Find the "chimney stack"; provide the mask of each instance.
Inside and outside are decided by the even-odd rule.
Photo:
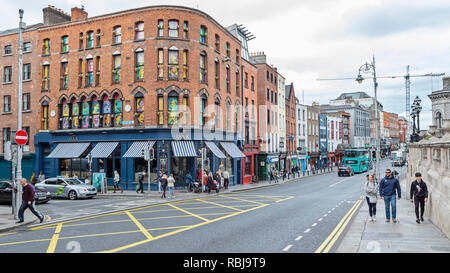
[[[70,15],[66,13],[60,9],[53,7],[55,6],[50,5],[49,6],[43,9],[43,21],[45,26],[61,23],[70,21],[71,19]]]
[[[75,7],[71,9],[71,21],[83,20],[88,18],[88,13],[85,11],[83,5],[82,8]]]

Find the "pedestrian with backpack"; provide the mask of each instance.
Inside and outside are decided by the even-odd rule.
[[[138,187],[136,191],[136,193],[139,193],[140,190],[140,193],[144,194],[144,181],[145,173],[143,172],[139,174],[138,179]]]
[[[420,222],[424,222],[424,218],[423,217],[425,208],[425,204],[428,200],[428,191],[426,183],[422,180],[422,176],[419,172],[415,174],[416,180],[413,181],[411,185],[410,193],[410,197],[411,203],[414,203],[415,205],[416,222],[420,225]],[[420,207],[420,219],[419,216],[419,205]]]

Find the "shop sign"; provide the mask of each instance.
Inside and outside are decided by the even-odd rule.
[[[134,121],[123,121],[122,124],[125,125],[133,125],[134,123]]]

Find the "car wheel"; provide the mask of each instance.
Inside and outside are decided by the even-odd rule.
[[[74,192],[73,190],[69,192],[68,195],[69,199],[71,200],[75,200],[77,199],[77,195],[75,191]]]

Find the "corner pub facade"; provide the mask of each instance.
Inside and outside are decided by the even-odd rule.
[[[230,185],[242,183],[242,160],[246,157],[242,152],[242,94],[240,86],[241,72],[241,44],[239,40],[208,15],[196,9],[174,6],[151,6],[88,18],[87,12],[78,8],[72,8],[70,18],[62,22],[38,28],[38,36],[42,44],[39,73],[42,83],[39,102],[39,131],[34,137],[36,151],[35,172],[44,171],[46,177],[65,176],[91,180],[91,173],[105,172],[109,186],[113,183],[114,169],[120,173],[122,187],[129,190],[136,189],[138,172],[147,172],[147,163],[142,156],[145,145],[155,148],[155,160],[151,161],[152,190],[156,185],[155,180],[159,171],[173,173],[176,180],[175,186],[185,186],[184,177],[188,170],[195,177],[202,164],[201,148],[205,148],[204,168],[214,172],[219,169],[230,171]],[[90,170],[87,157],[90,153],[93,159]],[[206,136],[201,133],[205,130],[210,133]]]

